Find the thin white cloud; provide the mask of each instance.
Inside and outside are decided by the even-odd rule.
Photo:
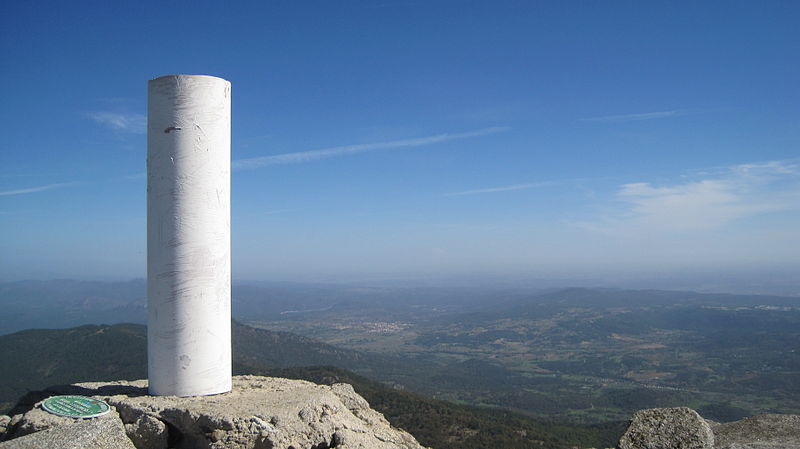
[[[76,182],[71,182],[67,183],[62,183],[52,184],[41,186],[29,188],[5,191],[0,191],[0,196],[6,196],[33,193],[56,189],[74,185],[79,184]]]
[[[301,152],[288,153],[236,160],[231,164],[234,169],[250,169],[273,165],[292,164],[302,163],[335,157],[359,153],[390,149],[415,147],[499,133],[511,129],[507,127],[491,127],[463,133],[442,134],[424,137],[381,142],[342,146]]]
[[[800,174],[800,165],[794,162],[786,161],[771,161],[767,162],[743,164],[731,167],[732,171],[744,177],[773,178],[774,176],[789,175],[796,175]]]
[[[657,119],[681,116],[691,114],[693,111],[685,110],[673,110],[669,111],[662,111],[643,113],[604,116],[584,118],[580,121],[597,122],[622,122],[637,121]]]
[[[278,209],[268,210],[263,212],[264,215],[271,215],[280,214],[298,211],[304,209],[302,208],[291,208],[287,209]]]
[[[505,192],[509,191],[522,190],[549,185],[552,183],[544,182],[539,183],[532,183],[518,184],[505,186],[468,190],[443,194],[443,196],[456,196],[471,195],[489,193]]]
[[[616,195],[616,202],[622,206],[614,213],[608,214],[591,223],[582,223],[583,227],[601,231],[618,232],[646,231],[651,232],[686,232],[719,229],[738,220],[771,212],[800,210],[800,171],[795,163],[788,161],[772,161],[764,163],[743,164],[703,173],[706,179],[695,179],[669,185],[656,186],[648,182],[640,182],[621,185]]]
[[[117,131],[139,134],[144,134],[146,131],[147,119],[145,115],[136,113],[121,113],[100,111],[102,112],[92,112],[87,114],[88,117],[98,123]]]

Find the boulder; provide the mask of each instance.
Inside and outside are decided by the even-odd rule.
[[[695,411],[686,407],[677,407],[675,408],[662,408],[642,410],[635,413],[632,422],[618,444],[620,449],[714,449],[714,436],[708,423]]]
[[[11,420],[11,417],[6,415],[0,415],[0,441],[4,440],[3,439],[3,436],[6,432]]]

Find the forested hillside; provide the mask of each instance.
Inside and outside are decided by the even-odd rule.
[[[234,370],[236,374],[256,374],[303,379],[321,383],[348,382],[394,425],[410,431],[424,445],[443,449],[500,447],[512,449],[521,449],[545,443],[545,447],[557,449],[574,446],[612,446],[623,430],[623,423],[583,426],[533,419],[517,413],[458,405],[395,389],[335,366],[301,367],[304,362],[345,365],[371,362],[370,357],[283,332],[278,333],[234,324]],[[0,365],[0,404],[4,410],[10,409],[15,401],[27,392],[52,385],[88,381],[146,378],[146,328],[140,325],[122,324],[118,325],[89,325],[63,330],[28,330],[0,337],[0,357],[14,362]]]

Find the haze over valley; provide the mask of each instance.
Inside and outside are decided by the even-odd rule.
[[[623,420],[637,409],[660,406],[691,405],[713,420],[732,420],[762,412],[797,413],[800,409],[800,299],[793,297],[697,293],[688,291],[630,290],[599,288],[536,288],[521,286],[467,287],[419,285],[415,286],[332,284],[265,283],[235,285],[233,296],[234,319],[249,326],[298,335],[339,349],[324,360],[307,359],[304,353],[286,354],[287,366],[305,366],[316,362],[348,369],[397,389],[464,404],[505,408],[532,416],[555,418],[574,423],[599,423]],[[75,281],[31,281],[0,284],[0,300],[6,305],[2,331],[7,333],[28,327],[64,328],[89,323],[145,322],[145,282],[139,280],[122,283]]]

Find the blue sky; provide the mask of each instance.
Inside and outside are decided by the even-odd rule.
[[[4,2],[0,8],[0,48],[2,147],[0,154],[0,278],[130,278],[145,276],[146,81],[168,73],[208,74],[227,78],[233,85],[233,267],[235,279],[287,279],[319,276],[502,274],[539,277],[672,276],[691,272],[800,271],[800,114],[797,81],[800,77],[800,3],[789,1],[710,2],[430,1],[171,2]]]

